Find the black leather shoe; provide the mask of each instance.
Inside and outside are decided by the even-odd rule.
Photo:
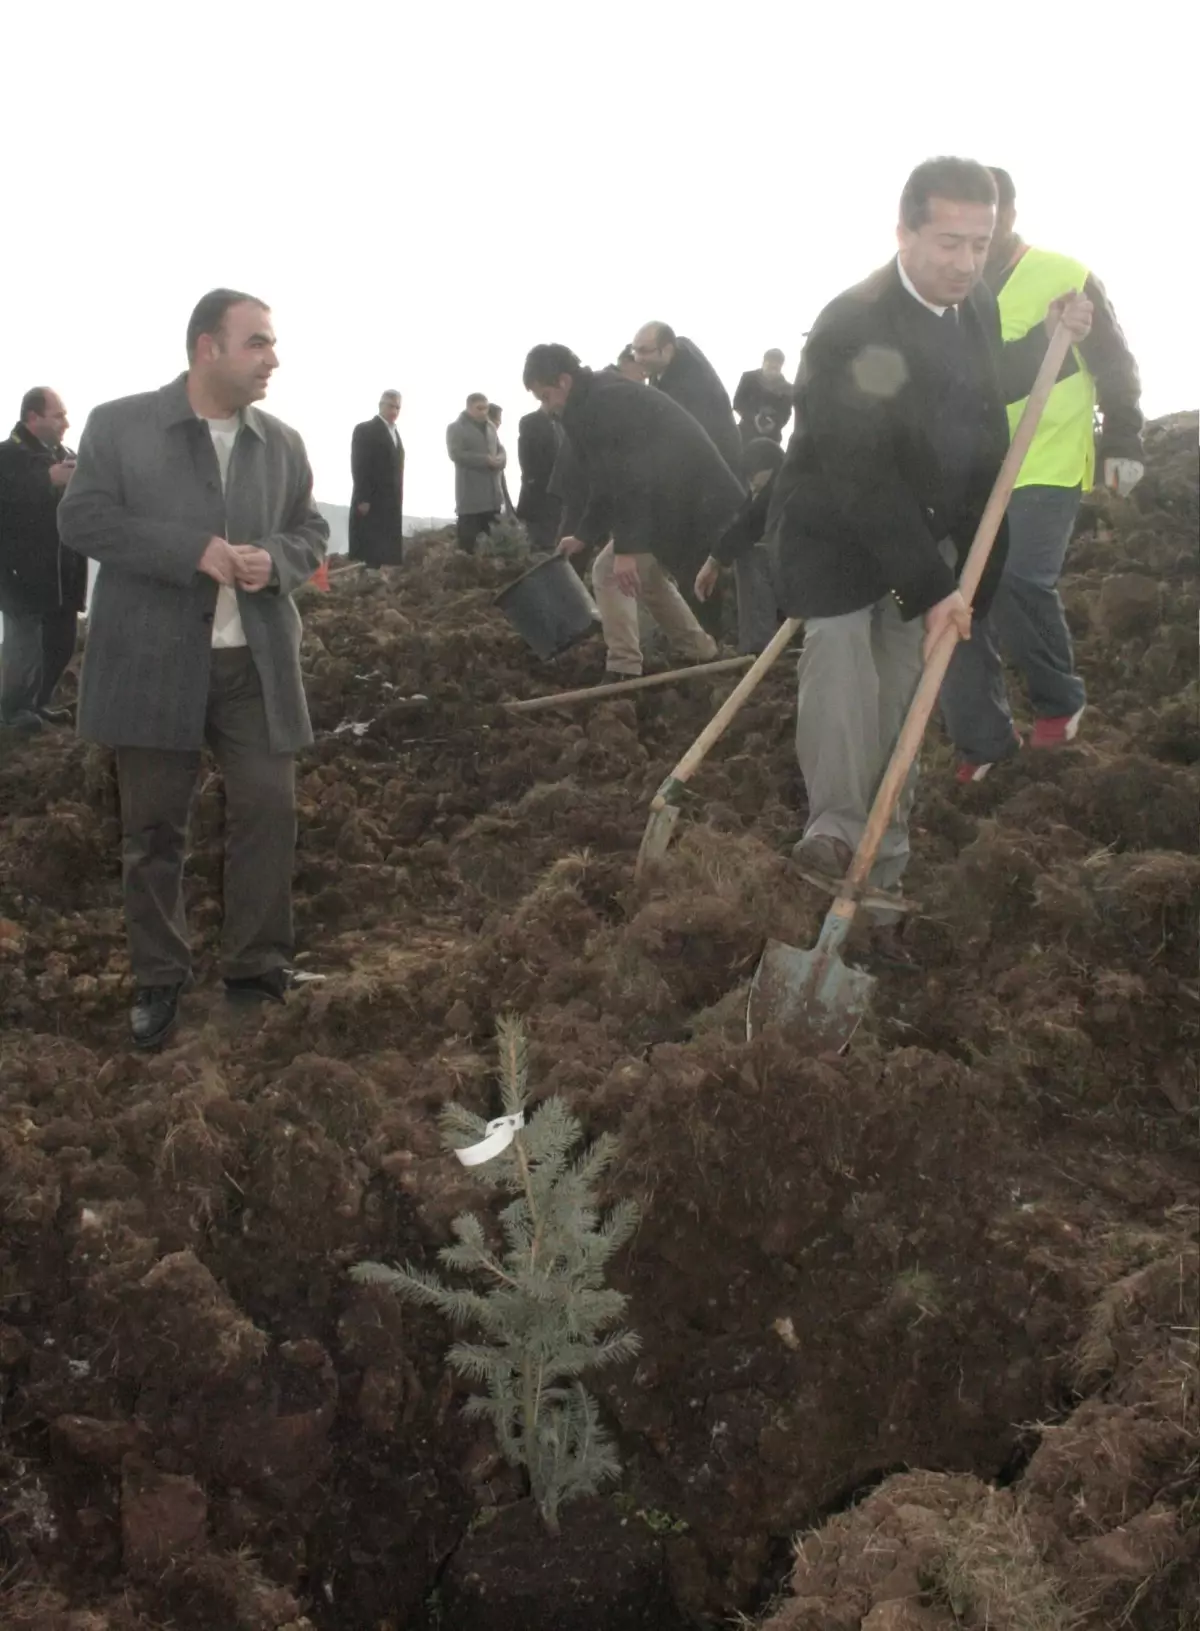
[[[183,988],[182,983],[137,987],[130,1015],[131,1036],[135,1047],[146,1050],[159,1049],[177,1023],[179,999]]]
[[[289,991],[306,985],[323,983],[325,976],[296,970],[289,967],[278,967],[252,977],[226,978],[224,982],[229,999],[255,1001],[268,1000],[283,1004]]]

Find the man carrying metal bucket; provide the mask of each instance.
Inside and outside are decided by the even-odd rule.
[[[591,574],[607,648],[606,678],[638,677],[643,671],[638,628],[638,602],[650,613],[670,648],[687,662],[704,662],[716,656],[716,643],[702,628],[675,584],[676,575],[690,582],[716,545],[741,504],[743,489],[706,434],[688,412],[660,392],[651,392],[613,372],[592,373],[566,345],[546,344],[533,347],[526,360],[523,382],[548,413],[560,419],[587,486],[587,503],[573,534],[562,538],[558,551],[569,556],[591,546],[600,547]]]

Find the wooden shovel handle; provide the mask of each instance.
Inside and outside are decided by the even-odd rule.
[[[839,916],[853,916],[856,893],[865,885],[904,784],[919,751],[930,716],[959,637],[952,625],[944,631],[925,664],[922,676],[871,809],[866,826],[845,881],[847,891],[836,899],[831,911]],[[1018,475],[1073,338],[1061,321],[1052,337],[981,518],[959,580],[959,589],[969,606],[973,602]]]
[[[800,620],[788,619],[780,627],[772,639],[683,756],[652,801],[651,811],[662,810],[668,801],[667,790],[687,783],[743,705],[800,627]]]

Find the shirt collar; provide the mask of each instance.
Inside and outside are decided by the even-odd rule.
[[[943,316],[948,307],[936,305],[925,299],[918,291],[904,268],[901,258],[897,255],[896,264],[900,280],[903,286],[910,295],[924,307],[939,317]]]
[[[159,391],[162,422],[167,428],[185,422],[198,420],[187,395],[187,373],[185,372]],[[266,436],[261,414],[251,405],[242,410],[240,416],[241,424],[265,444]]]

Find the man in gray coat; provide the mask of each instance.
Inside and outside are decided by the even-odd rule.
[[[281,1001],[293,981],[291,890],[295,838],[294,753],[312,740],[299,660],[301,624],[292,597],[324,559],[329,529],[313,503],[311,469],[298,433],[251,405],[263,397],[277,362],[270,311],[254,297],[220,288],[201,299],[187,327],[188,372],[160,390],[105,403],[91,413],[80,444],[77,469],[58,513],[63,544],[99,562],[82,675],[78,719],[80,735],[116,749],[121,798],[125,905],[136,991],[130,1021],[135,1046],[158,1048],[172,1028],[192,964],[181,892],[188,810],[206,741],[225,776],[225,902],[222,969],[230,996]]]
[[[500,473],[506,466],[506,454],[499,444],[496,430],[488,416],[489,400],[483,393],[473,393],[468,397],[464,412],[448,426],[446,436],[448,454],[455,466],[457,531],[459,547],[473,554],[480,534],[485,533],[500,516],[503,502],[503,493]]]

